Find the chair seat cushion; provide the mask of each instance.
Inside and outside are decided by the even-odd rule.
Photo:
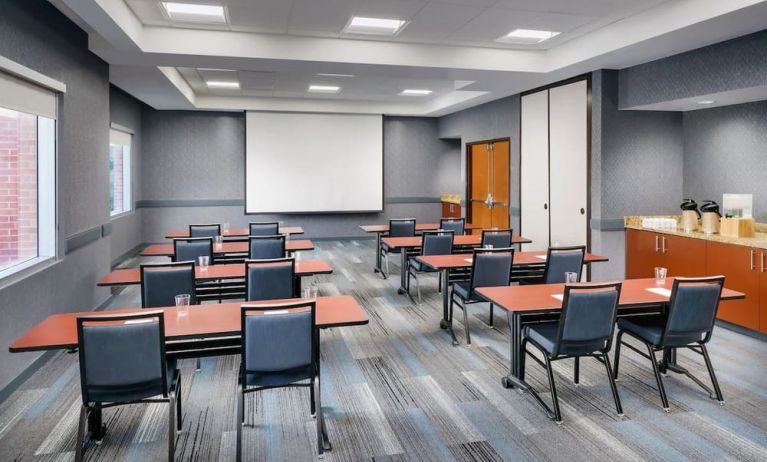
[[[469,294],[470,282],[453,282],[453,293],[462,299],[466,301],[478,302],[485,301],[485,299],[475,292],[472,295],[470,299]]]
[[[312,378],[311,367],[303,367],[285,371],[271,372],[248,373],[246,376],[247,386],[270,386],[285,386],[300,381],[310,379]]]
[[[559,322],[547,322],[549,323],[544,323],[525,326],[523,330],[523,335],[533,341],[544,349],[549,354],[553,353],[559,326]]]
[[[667,335],[666,341],[663,342],[663,333],[666,322],[665,316],[634,316],[618,318],[617,325],[620,330],[627,331],[654,346],[675,347],[688,345],[692,343],[696,343],[701,341],[702,335],[696,332],[687,334],[683,333],[677,333],[673,335]]]

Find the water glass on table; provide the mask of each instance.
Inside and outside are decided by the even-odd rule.
[[[191,299],[190,294],[180,294],[175,296],[175,304],[177,308],[177,312],[178,316],[187,316],[189,313],[189,307]]]
[[[214,250],[219,251],[221,250],[223,242],[223,237],[219,235],[220,236],[214,236],[213,239],[214,246]]]
[[[303,289],[303,298],[309,300],[316,300],[318,293],[318,288],[315,286],[308,286]]]
[[[208,256],[199,256],[198,259],[198,265],[201,271],[207,271],[208,267],[210,263],[210,257]]]
[[[565,272],[565,283],[568,284],[574,284],[578,282],[578,274],[575,272]]]
[[[666,278],[667,274],[667,268],[661,267],[654,267],[656,285],[661,286],[665,285]]]

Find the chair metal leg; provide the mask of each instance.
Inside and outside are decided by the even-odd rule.
[[[489,308],[489,321],[488,325],[492,327],[493,326],[494,316],[494,303],[491,302]]]
[[[315,384],[313,380],[312,383],[310,387],[309,386],[310,394],[310,412],[312,416],[316,416],[315,394]]]
[[[418,303],[419,305],[422,304],[422,298],[420,284],[420,280],[417,274],[414,274],[415,279],[416,283],[417,292],[418,298]]]
[[[178,431],[181,431],[183,426],[182,419],[182,403],[181,380],[180,371],[176,369],[175,373],[177,374],[176,379],[175,394],[176,392],[176,413],[177,427]]]
[[[323,422],[323,418],[321,409],[318,409],[317,412],[316,424],[317,438],[317,442],[318,454],[324,454]],[[315,389],[318,385],[319,380],[315,379],[313,382],[311,387],[313,397],[315,394]],[[314,407],[314,400],[312,404]],[[319,395],[319,393],[316,394]]]
[[[660,371],[654,349],[651,344],[646,344],[648,351],[653,367],[653,369],[658,387],[662,402],[663,408],[666,413],[670,412],[670,408],[668,402]]]
[[[467,308],[468,304],[464,303],[461,306],[463,310],[464,327],[465,329],[466,341],[467,345],[471,345],[471,340],[470,333],[468,317],[468,310]]]
[[[173,462],[175,458],[176,426],[175,421],[176,409],[176,405],[175,392],[169,393],[169,416],[168,439],[168,461]]]
[[[716,377],[712,363],[705,344],[700,343],[700,345],[707,368],[713,385],[715,390],[716,398],[720,405],[726,404]]]
[[[196,360],[196,370],[197,372],[201,371],[201,358],[198,357]]]
[[[83,404],[80,409],[78,428],[75,456],[75,462],[81,462],[83,457],[85,433],[87,424],[88,408]]]
[[[579,362],[580,358],[575,356],[574,361],[574,384],[577,385],[579,384]]]
[[[622,343],[622,339],[623,331],[619,331],[617,335],[614,360],[613,377],[616,381],[617,380],[619,368],[620,352]]]
[[[239,462],[242,460],[242,428],[244,424],[244,394],[242,390],[238,388],[237,393],[237,419],[236,442],[236,461]]]
[[[611,368],[609,358],[605,352],[602,357],[607,373],[615,403],[617,413],[619,417],[623,417],[624,413],[623,412],[621,403],[614,377]]]
[[[552,397],[554,412],[554,419],[557,424],[561,424],[562,421],[556,389],[551,362],[548,355],[544,354],[545,362],[548,376],[550,384],[550,388]]]

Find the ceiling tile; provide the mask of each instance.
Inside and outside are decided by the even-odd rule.
[[[288,30],[292,33],[321,32],[330,33],[339,35],[353,14],[359,1],[357,0],[325,0],[321,1],[313,0],[294,0],[293,6],[289,21]]]
[[[283,0],[259,0],[256,4],[250,3],[241,5],[231,3],[228,5],[229,15],[229,21],[232,26],[242,26],[250,28],[254,31],[258,32],[279,33],[286,33],[288,29],[288,24],[291,8],[291,2]]]
[[[575,15],[532,12],[498,7],[492,7],[470,21],[450,36],[450,40],[491,41],[517,28],[547,30],[561,32],[568,32],[597,18]]]

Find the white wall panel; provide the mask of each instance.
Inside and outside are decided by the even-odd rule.
[[[521,195],[520,199],[521,209],[521,227],[520,234],[534,241],[523,246],[525,250],[539,250],[546,249],[549,244],[549,212],[548,208],[549,196],[549,152],[548,132],[549,128],[548,101],[548,90],[527,95],[521,96]]]

